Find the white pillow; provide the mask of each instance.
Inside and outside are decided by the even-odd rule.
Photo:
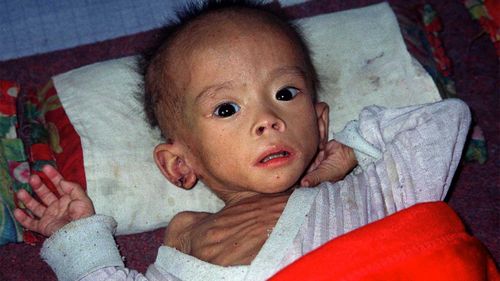
[[[55,86],[64,108],[71,122],[80,136],[83,150],[85,173],[87,181],[87,192],[94,202],[97,212],[113,216],[118,222],[118,234],[133,233],[155,229],[166,225],[173,215],[183,210],[215,212],[224,204],[201,183],[189,192],[171,185],[161,174],[154,163],[152,155],[154,146],[161,142],[159,132],[150,129],[145,120],[142,106],[134,96],[140,78],[134,69],[134,57],[127,57],[86,66],[54,77]],[[440,100],[437,89],[430,77],[416,61],[412,60],[406,49],[395,17],[388,4],[384,3],[359,9],[322,15],[298,20],[312,47],[314,60],[319,74],[323,81],[323,88],[319,98],[329,103],[331,108],[330,133],[339,131],[347,121],[355,118],[362,107],[372,104],[399,106]]]

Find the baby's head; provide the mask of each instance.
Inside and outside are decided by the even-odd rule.
[[[182,17],[180,23],[169,29],[168,36],[145,65],[145,108],[152,125],[158,125],[168,142],[157,146],[154,153],[155,159],[163,174],[172,182],[181,187],[191,188],[199,178],[226,202],[232,198],[259,193],[274,193],[284,191],[294,185],[306,170],[317,153],[319,145],[326,142],[328,126],[328,107],[323,103],[316,103],[316,75],[307,49],[297,30],[282,18],[258,5],[241,4],[237,1],[216,1]]]

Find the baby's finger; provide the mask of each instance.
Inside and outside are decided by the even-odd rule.
[[[309,173],[317,169],[318,167],[324,159],[325,157],[325,153],[322,149],[317,155],[312,163],[309,167],[307,171],[307,173]]]
[[[26,214],[23,210],[16,208],[14,211],[14,216],[19,223],[26,229],[38,232],[38,221],[32,218]]]
[[[44,205],[48,206],[57,200],[58,200],[58,197],[41,181],[40,177],[36,175],[32,175],[30,178],[29,182],[35,192],[38,196]]]
[[[36,174],[31,174],[30,179],[29,177],[29,182],[30,186],[34,188],[38,188],[39,186],[43,184],[43,183],[40,177]]]
[[[79,184],[72,182],[67,181],[62,179],[61,183],[61,187],[64,193],[65,193],[69,195],[71,199],[83,199],[88,197],[84,190],[83,190]]]
[[[32,212],[35,216],[40,217],[45,213],[46,207],[38,202],[38,201],[31,196],[28,192],[23,189],[21,189],[17,194],[18,199]]]
[[[328,170],[322,169],[318,169],[309,173],[304,176],[300,183],[302,187],[312,187],[317,185],[324,181],[328,181],[329,174]]]
[[[60,186],[61,181],[64,179],[63,177],[53,166],[49,165],[45,165],[42,169],[43,172],[47,177],[54,185],[57,189],[60,194],[64,193],[63,192]]]

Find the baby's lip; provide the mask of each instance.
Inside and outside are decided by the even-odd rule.
[[[283,160],[291,158],[295,153],[294,153],[293,149],[290,148],[282,145],[274,145],[267,149],[257,157],[257,160],[255,164],[257,166],[267,165],[273,162],[277,162],[277,160]]]

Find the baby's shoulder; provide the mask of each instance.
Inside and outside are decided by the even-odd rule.
[[[182,251],[182,249],[186,247],[186,243],[188,243],[189,239],[189,235],[191,227],[204,218],[210,215],[210,213],[202,212],[184,211],[177,214],[172,218],[167,227],[165,232],[164,241],[164,245],[172,247]]]
[[[210,215],[212,214],[210,213],[204,212],[184,211],[176,214],[171,220],[167,228],[171,228],[174,230],[183,229],[189,226]]]

